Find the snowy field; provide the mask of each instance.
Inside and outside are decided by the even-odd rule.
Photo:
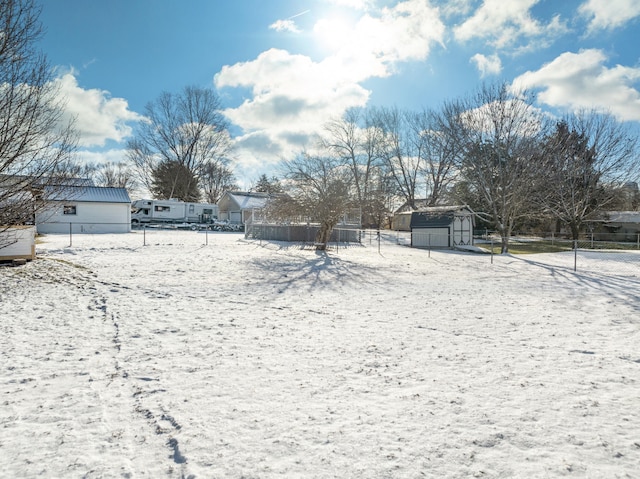
[[[640,477],[640,269],[620,271],[613,258],[608,271],[573,273],[573,254],[496,256],[492,265],[487,255],[419,250],[392,244],[351,246],[324,254],[292,244],[248,241],[239,233],[152,232],[143,246],[142,231],[123,235],[75,235],[45,236],[37,247],[38,259],[22,267],[0,267],[0,477],[13,478],[469,478]]]

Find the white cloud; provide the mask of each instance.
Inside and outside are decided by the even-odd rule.
[[[500,57],[496,53],[488,57],[482,54],[476,54],[471,58],[471,62],[475,64],[477,68],[480,72],[483,78],[489,75],[495,75],[499,74],[502,70],[502,66]]]
[[[445,27],[439,17],[439,11],[426,0],[404,0],[390,8],[384,8],[376,14],[363,13],[359,20],[342,28],[335,22],[319,19],[314,30],[317,40],[331,46],[330,54],[326,58],[316,61],[305,55],[293,54],[281,49],[271,49],[262,53],[254,60],[223,67],[214,80],[217,87],[245,87],[251,90],[252,96],[237,107],[226,109],[226,116],[243,130],[244,135],[250,134],[254,146],[257,138],[262,140],[268,154],[275,149],[283,155],[301,149],[301,145],[292,139],[308,138],[319,131],[328,119],[339,116],[349,107],[366,105],[370,94],[360,83],[368,79],[392,75],[397,62],[419,61],[427,58],[433,45],[443,42]],[[326,42],[337,35],[341,41]]]
[[[528,41],[533,40],[539,41],[543,45],[547,44],[559,34],[565,32],[566,28],[559,18],[555,16],[546,26],[532,17],[530,11],[540,0],[485,0],[471,18],[454,28],[454,36],[458,41],[465,42],[477,38],[484,39],[495,48],[503,49],[515,47],[518,42],[524,39]]]
[[[637,0],[588,0],[579,7],[579,13],[590,19],[589,30],[612,29],[622,25],[634,18],[640,16],[640,2]]]
[[[574,110],[595,108],[609,111],[622,121],[640,121],[640,92],[632,86],[640,80],[640,68],[634,68],[617,65],[610,69],[604,65],[607,58],[601,50],[589,49],[576,53],[566,52],[537,71],[529,71],[514,80],[513,85],[518,88],[541,89],[537,99],[547,105]]]
[[[217,87],[250,87],[254,98],[245,100],[240,106],[225,110],[226,116],[236,125],[240,126],[246,134],[236,139],[238,149],[248,148],[259,157],[261,149],[264,157],[275,161],[296,151],[301,150],[303,145],[291,141],[287,133],[294,132],[300,137],[309,136],[316,132],[328,118],[340,115],[347,107],[366,104],[370,93],[356,83],[338,75],[326,74],[332,67],[322,63],[315,63],[308,57],[301,55],[293,55],[285,51],[273,49],[261,54],[256,60],[223,68],[216,78]]]
[[[142,116],[130,110],[127,101],[121,98],[111,98],[107,91],[95,89],[86,90],[80,87],[73,73],[66,73],[55,80],[65,101],[65,115],[67,119],[75,118],[74,126],[80,136],[79,144],[84,147],[97,146],[103,146],[108,139],[118,142],[122,141],[132,134],[132,128],[129,123],[141,120]]]
[[[278,20],[270,25],[269,24],[269,28],[275,30],[279,32],[286,31],[293,33],[300,33],[301,31],[296,25],[294,21],[290,19],[285,20]]]
[[[122,149],[112,149],[101,151],[81,150],[76,151],[76,157],[81,163],[90,164],[96,164],[111,163],[115,164],[124,162],[126,159],[126,150]]]
[[[357,10],[365,10],[369,8],[372,4],[372,0],[327,0],[328,3]]]

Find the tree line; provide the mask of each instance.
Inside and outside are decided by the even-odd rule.
[[[519,228],[544,225],[568,229],[575,240],[586,224],[608,209],[636,209],[640,206],[636,180],[640,169],[636,137],[628,126],[617,121],[612,115],[594,110],[577,112],[554,117],[536,107],[531,92],[513,90],[505,82],[481,85],[469,96],[445,102],[437,109],[402,111],[396,108],[351,109],[342,118],[328,122],[313,153],[304,152],[283,164],[290,197],[279,200],[274,206],[274,213],[305,213],[322,225],[318,240],[323,242],[340,219],[340,212],[356,207],[361,209],[363,223],[384,227],[393,211],[394,199],[401,198],[409,211],[424,206],[464,204],[472,208],[478,220],[501,235],[502,252],[508,252],[510,236]]]

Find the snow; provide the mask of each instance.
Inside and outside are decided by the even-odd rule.
[[[241,234],[182,231],[157,231],[114,235],[73,235],[48,235],[37,245],[38,259],[22,267],[0,269],[0,459],[3,477],[114,478],[296,478],[639,477],[640,449],[640,284],[638,263],[622,268],[615,260],[600,262],[597,269],[573,272],[573,254],[494,256],[452,251],[423,251],[385,241],[379,250],[374,240],[321,253],[294,244],[247,241]]]

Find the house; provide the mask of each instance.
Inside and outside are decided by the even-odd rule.
[[[640,241],[640,211],[612,211],[604,213],[604,219],[601,224],[603,225],[605,230],[611,235],[611,240],[626,241]]]
[[[85,186],[75,186],[53,187],[45,186],[42,196],[46,206],[37,212],[35,220],[37,232],[42,234],[53,233],[126,233],[131,231],[131,201],[126,188]]]
[[[424,208],[418,211],[410,212],[411,246],[416,247],[445,248],[454,248],[473,245],[474,213],[467,205],[462,206],[441,206]]]
[[[266,207],[267,203],[272,196],[268,193],[250,192],[226,191],[218,201],[218,219],[225,220],[237,224],[245,224],[251,222],[254,214],[261,214],[261,211]]]
[[[430,207],[429,205],[430,199],[424,198],[426,199],[415,199],[413,203],[414,207],[413,207],[407,202],[404,203],[394,211],[393,216],[391,219],[391,229],[395,231],[410,231],[410,222],[411,214],[415,211],[421,211]]]

